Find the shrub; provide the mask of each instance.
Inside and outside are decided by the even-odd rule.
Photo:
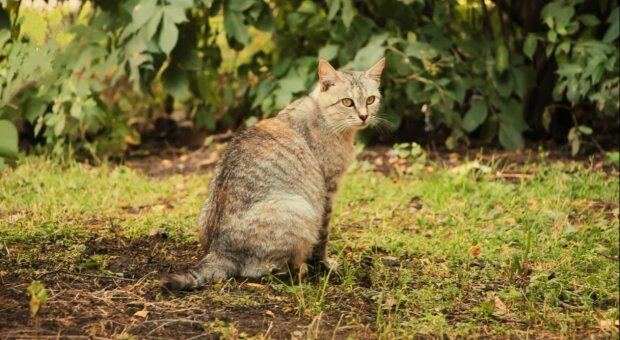
[[[524,146],[523,132],[543,136],[558,129],[554,122],[569,119],[570,125],[558,131],[569,140],[576,154],[582,138],[591,134],[596,121],[610,117],[617,123],[619,108],[618,48],[619,24],[618,4],[611,1],[554,0],[544,5],[540,1],[400,0],[261,1],[257,0],[130,0],[118,1],[86,0],[78,11],[64,15],[71,18],[60,40],[54,31],[39,45],[22,30],[18,4],[9,1],[0,11],[0,113],[2,134],[0,138],[0,157],[14,157],[15,133],[7,122],[30,124],[46,151],[60,155],[89,154],[95,158],[121,154],[128,144],[140,143],[140,132],[131,128],[131,121],[164,111],[164,102],[173,100],[201,129],[224,130],[274,114],[296,96],[308,91],[315,83],[318,58],[325,58],[339,67],[366,68],[384,54],[387,59],[383,110],[392,129],[400,129],[409,140],[413,131],[404,121],[423,121],[428,130],[442,126],[450,131],[444,143],[450,148],[474,138],[489,142],[497,141],[508,150]]]

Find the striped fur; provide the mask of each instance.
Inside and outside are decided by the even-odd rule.
[[[328,262],[327,253],[328,228],[333,198],[341,178],[354,157],[353,141],[356,132],[374,122],[379,104],[379,79],[384,63],[383,59],[366,72],[337,71],[324,60],[319,65],[319,85],[310,95],[297,100],[287,106],[276,117],[264,120],[252,127],[238,133],[225,149],[210,185],[210,193],[199,214],[199,240],[207,255],[197,266],[185,273],[169,275],[162,279],[162,285],[172,290],[192,288],[230,277],[260,277],[274,270],[305,269],[308,261],[315,263]],[[351,98],[355,105],[348,107],[341,103],[344,98]],[[366,105],[368,96],[376,96],[376,102]],[[369,116],[364,122],[361,118],[362,114]]]

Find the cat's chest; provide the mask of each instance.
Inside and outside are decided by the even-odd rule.
[[[320,162],[326,184],[328,190],[334,190],[337,186],[341,178],[354,159],[354,149],[353,145],[335,145],[325,145],[319,154],[319,162]]]

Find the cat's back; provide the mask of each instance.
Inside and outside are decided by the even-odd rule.
[[[227,146],[223,153],[210,189],[210,196],[203,206],[199,219],[201,245],[208,249],[212,239],[211,234],[222,226],[234,224],[239,211],[248,211],[257,204],[280,194],[294,194],[308,202],[320,202],[325,194],[325,187],[319,165],[303,137],[294,127],[294,122],[289,115],[280,115],[261,121],[255,125],[236,134]]]

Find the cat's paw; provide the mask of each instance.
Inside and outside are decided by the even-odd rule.
[[[340,265],[338,260],[334,258],[329,257],[320,261],[320,266],[322,270],[329,272],[337,272],[339,268],[339,264]]]

